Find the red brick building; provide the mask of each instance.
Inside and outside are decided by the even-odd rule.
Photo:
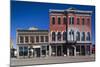
[[[78,10],[74,8],[68,8],[70,9],[60,10],[50,9],[49,12],[50,21],[49,30],[49,34],[50,38],[49,36],[50,48],[50,55],[55,56],[69,56],[84,55],[90,55],[92,50],[91,48],[92,42],[91,27],[91,19],[92,11],[88,11]]]

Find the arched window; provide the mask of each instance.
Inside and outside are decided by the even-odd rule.
[[[61,32],[58,32],[57,37],[58,41],[61,41]]]
[[[55,41],[56,40],[56,36],[55,32],[52,32],[52,41]]]
[[[66,40],[67,36],[67,33],[65,32],[63,32],[63,40]]]
[[[52,17],[52,24],[55,24],[55,17]]]
[[[67,18],[65,16],[63,19],[63,24],[67,24]]]
[[[90,32],[87,32],[87,36],[86,40],[89,41],[90,41]]]
[[[76,40],[79,41],[80,41],[80,32],[77,32],[76,35]]]
[[[82,36],[81,40],[84,41],[85,41],[85,32],[82,32]]]
[[[72,15],[69,19],[69,24],[74,24],[74,17]]]
[[[61,19],[62,18],[58,17],[58,24],[61,24]]]

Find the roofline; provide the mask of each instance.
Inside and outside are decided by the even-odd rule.
[[[27,31],[30,32],[41,32],[41,31],[45,32],[49,32],[49,30],[34,30],[22,29],[18,29],[15,31],[20,32],[26,31],[27,33]]]
[[[67,11],[68,12],[72,11],[82,13],[92,13],[92,11],[88,11],[80,10],[68,10],[70,9],[63,10],[53,9],[49,9],[49,12],[63,12]]]

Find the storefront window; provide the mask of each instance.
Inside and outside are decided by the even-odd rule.
[[[23,51],[23,47],[19,47],[19,56],[23,56],[24,55]]]
[[[24,52],[24,56],[27,56],[28,54],[28,47],[24,47],[24,51],[22,52]]]

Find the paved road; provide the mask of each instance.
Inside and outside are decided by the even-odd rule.
[[[19,59],[11,58],[11,66],[17,66],[30,65],[44,64],[51,64],[54,63],[52,64],[57,63],[69,63],[78,62],[82,62],[86,61],[87,62],[91,61],[95,61],[95,57],[93,56],[72,56],[66,57],[60,56],[62,57],[52,57],[38,58],[24,59]]]

